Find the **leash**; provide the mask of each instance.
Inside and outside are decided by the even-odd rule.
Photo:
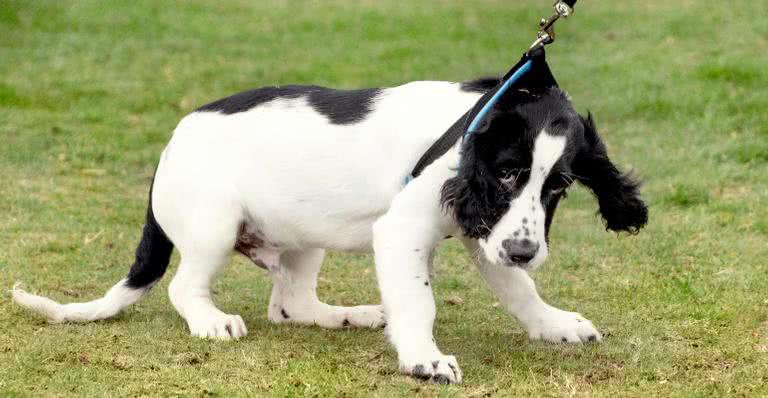
[[[545,60],[544,47],[555,41],[554,23],[561,18],[566,18],[573,13],[573,8],[577,0],[559,0],[554,5],[554,14],[548,18],[540,20],[536,39],[524,54],[520,61],[507,72],[496,87],[483,95],[473,107],[459,119],[423,154],[412,171],[405,179],[405,185],[420,175],[423,170],[435,160],[445,154],[461,136],[462,144],[473,134],[483,130],[483,124],[489,112],[511,87],[557,87],[557,83]]]

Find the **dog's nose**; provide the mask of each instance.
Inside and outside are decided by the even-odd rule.
[[[516,240],[518,239],[507,239],[502,242],[502,245],[506,252],[507,259],[513,263],[522,264],[527,263],[534,258],[539,248],[539,244],[535,243],[528,239]]]

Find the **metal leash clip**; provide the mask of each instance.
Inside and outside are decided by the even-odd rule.
[[[568,1],[568,2],[560,0],[555,2],[554,6],[555,13],[547,19],[542,18],[539,24],[539,30],[537,34],[537,38],[529,48],[528,53],[535,49],[542,47],[555,41],[554,23],[561,17],[566,18],[572,14],[575,1]]]

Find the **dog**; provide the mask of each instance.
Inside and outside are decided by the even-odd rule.
[[[195,337],[238,340],[248,333],[243,318],[220,311],[214,304],[209,286],[234,251],[244,255],[271,274],[273,285],[267,316],[272,322],[316,325],[326,328],[386,326],[386,335],[397,351],[401,373],[440,383],[460,383],[463,377],[455,356],[442,354],[433,337],[435,306],[430,278],[434,249],[445,237],[456,236],[472,255],[480,272],[504,306],[522,324],[531,339],[560,343],[599,342],[602,336],[591,322],[576,313],[558,309],[542,301],[528,272],[539,266],[549,254],[548,238],[556,207],[572,183],[579,182],[594,194],[607,230],[636,232],[647,223],[647,208],[640,197],[638,180],[620,171],[610,160],[592,118],[578,115],[566,94],[555,86],[533,91],[515,88],[493,107],[481,131],[456,141],[409,183],[406,177],[423,152],[498,83],[499,78],[464,82],[417,81],[391,88],[338,90],[314,86],[267,87],[244,92],[204,105],[181,120],[162,153],[151,186],[143,234],[127,277],[112,287],[102,298],[86,303],[63,304],[13,288],[14,302],[46,316],[52,322],[86,322],[108,318],[137,301],[164,275],[174,246],[180,253],[180,266],[169,286],[170,300]],[[321,303],[316,294],[317,277],[327,249],[373,253],[382,304],[342,307]]]

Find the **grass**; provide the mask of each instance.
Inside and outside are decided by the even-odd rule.
[[[687,396],[768,394],[768,101],[768,22],[751,1],[710,2],[649,0],[640,2],[584,2],[571,19],[558,26],[560,40],[547,52],[553,71],[581,111],[591,110],[615,160],[642,175],[651,212],[650,225],[636,238],[605,233],[594,213],[597,206],[584,190],[575,190],[561,207],[553,229],[551,260],[535,275],[544,298],[561,308],[583,312],[608,336],[602,345],[576,347],[528,342],[523,330],[500,308],[456,243],[444,244],[437,259],[437,339],[444,351],[457,355],[465,374],[465,385],[444,387],[428,385],[397,375],[395,355],[380,331],[360,330],[331,331],[269,324],[265,315],[270,282],[263,272],[237,257],[214,286],[220,307],[244,316],[251,334],[241,342],[214,342],[192,339],[166,297],[167,277],[147,298],[112,321],[82,325],[51,325],[11,304],[6,294],[0,303],[0,395],[381,395],[506,395]],[[94,299],[125,274],[140,234],[149,176],[176,122],[196,106],[243,89],[269,84],[310,83],[341,87],[392,85],[419,79],[461,80],[505,71],[531,40],[536,20],[550,11],[549,1],[323,1],[132,2],[0,0],[0,287],[21,279],[34,289],[64,301]],[[379,301],[370,257],[332,253],[327,259],[320,284],[321,296],[332,303],[353,304]],[[445,302],[456,295],[464,300],[459,306]]]

